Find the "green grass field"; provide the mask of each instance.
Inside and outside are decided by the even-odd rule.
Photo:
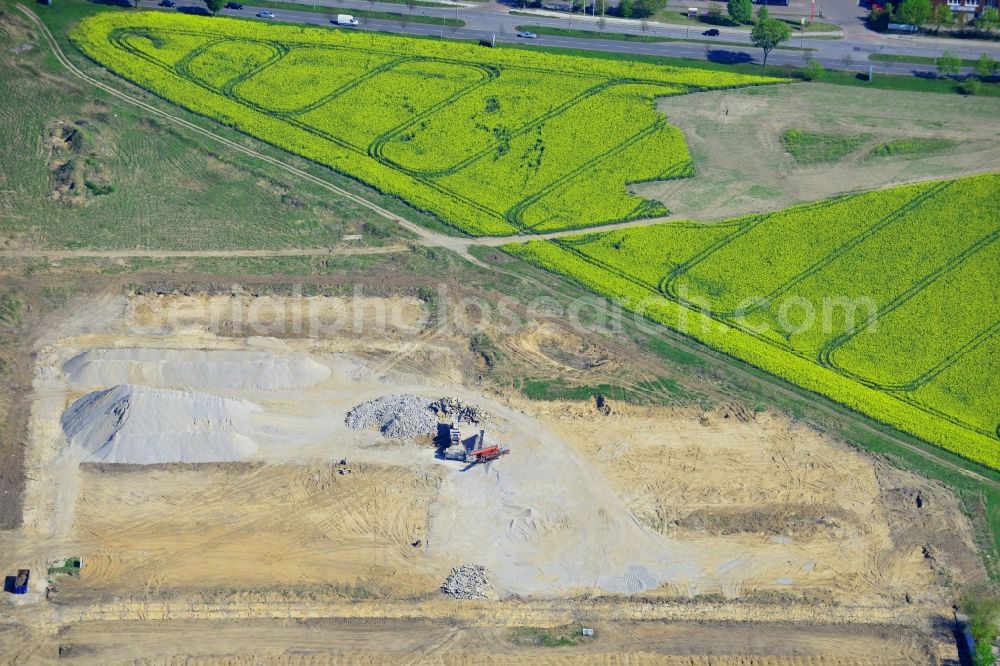
[[[872,138],[870,134],[850,135],[845,135],[830,133],[807,132],[797,129],[789,129],[780,136],[782,144],[798,164],[811,164],[836,161],[857,149]]]
[[[0,221],[4,235],[18,247],[199,250],[255,248],[332,247],[342,244],[343,235],[363,233],[363,244],[385,244],[406,235],[395,224],[350,201],[332,197],[329,192],[266,164],[222,147],[131,106],[119,104],[103,92],[70,78],[14,10],[3,4],[0,26],[11,48],[0,48],[0,89],[3,98],[0,127],[0,155],[3,194],[0,198]],[[56,19],[71,19],[80,11],[107,11],[99,6],[81,3],[60,5]],[[12,48],[26,44],[32,47],[15,54]],[[337,185],[357,185],[342,177]]]
[[[1000,357],[1000,325],[995,306],[1000,300],[1000,175],[985,175],[892,188],[713,224],[679,222],[506,246],[507,251],[567,276],[600,293],[623,301],[627,307],[771,372],[980,463],[1000,470],[1000,394],[996,359]]]
[[[262,26],[251,22],[146,12],[102,14],[82,21],[71,37],[89,57],[167,99],[395,195],[468,233],[497,235],[576,228],[667,213],[663,206],[628,193],[627,183],[689,176],[693,169],[682,134],[654,109],[655,98],[700,90],[778,82],[777,79],[696,69],[634,64],[479,47],[467,44],[279,25]]]
[[[901,155],[920,156],[944,151],[954,146],[954,142],[946,139],[934,138],[923,138],[912,137],[896,139],[878,145],[871,149],[865,157],[874,158]]]

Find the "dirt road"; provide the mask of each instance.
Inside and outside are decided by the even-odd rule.
[[[78,250],[34,249],[0,250],[0,259],[41,258],[56,260],[63,260],[85,258],[106,258],[115,259],[138,258],[192,258],[271,257],[308,256],[343,256],[391,254],[407,251],[407,245],[396,244],[387,246],[359,247],[259,249],[225,250],[147,250],[143,249],[97,250],[84,249]]]

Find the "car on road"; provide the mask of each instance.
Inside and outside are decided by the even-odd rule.
[[[238,2],[229,2],[225,4],[225,9],[238,10],[243,10],[244,5]]]
[[[537,39],[537,34],[533,32],[525,31],[516,33],[518,38],[529,39]]]
[[[162,0],[159,2],[159,6],[163,7],[172,8],[176,7],[176,2],[173,0]]]
[[[260,18],[271,19],[276,18],[275,14],[269,11],[263,10],[256,14],[256,17]]]
[[[703,32],[702,35],[705,36],[712,37],[719,36],[720,32],[718,29],[712,28]]]

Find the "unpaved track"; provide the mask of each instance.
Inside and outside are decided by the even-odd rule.
[[[401,244],[371,247],[325,248],[299,248],[189,251],[181,250],[145,250],[141,249],[127,250],[60,250],[40,249],[10,250],[0,251],[0,258],[45,258],[58,260],[85,258],[237,258],[303,256],[346,256],[391,254],[405,251],[408,246]]]
[[[389,211],[359,196],[342,189],[291,165],[225,138],[175,115],[170,114],[125,93],[86,74],[70,61],[44,23],[27,7],[19,4],[18,8],[31,20],[49,45],[55,57],[70,73],[119,99],[242,153],[262,160],[371,210],[417,235],[421,244],[453,250],[472,263],[493,273],[528,281],[548,294],[555,292],[550,286],[538,280],[493,266],[488,266],[471,255],[468,250],[472,244],[495,246],[521,239],[536,239],[579,232],[558,232],[549,235],[535,236],[490,237],[470,239],[439,234]],[[847,418],[864,431],[880,436],[921,457],[986,485],[1000,491],[1000,483],[940,457],[931,452],[885,432],[869,424],[859,416],[836,408],[807,395],[804,390],[796,390],[776,378],[759,375],[743,368],[741,364],[726,364],[728,372],[749,380],[766,384],[782,395],[811,402],[814,408],[837,419]],[[719,358],[699,345],[665,328],[648,324],[650,331],[662,336],[666,334],[676,346],[712,364],[718,364]],[[656,223],[655,219],[589,228],[588,232]],[[624,316],[611,313],[616,320],[624,322]],[[657,372],[652,362],[647,362],[646,366]]]

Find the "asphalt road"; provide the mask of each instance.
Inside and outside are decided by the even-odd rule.
[[[604,31],[626,34],[644,34],[678,41],[656,42],[636,42],[541,35],[536,39],[518,39],[515,34],[515,26],[525,24],[600,31],[599,18],[581,15],[556,17],[545,11],[532,16],[509,15],[507,7],[491,3],[475,6],[417,7],[410,11],[406,5],[362,0],[290,0],[294,3],[317,8],[330,7],[329,13],[273,9],[278,21],[322,26],[334,29],[369,30],[417,35],[432,35],[458,39],[489,40],[495,36],[499,42],[517,42],[528,45],[689,58],[719,62],[761,62],[763,53],[749,43],[749,30],[720,27],[720,36],[713,38],[701,36],[701,31],[708,27],[649,23],[644,33],[640,22],[609,18],[604,20]],[[819,39],[815,36],[795,35],[780,48],[772,51],[768,63],[802,66],[808,58],[816,58],[825,68],[862,72],[887,73],[905,75],[926,75],[934,72],[935,66],[900,63],[870,62],[867,56],[876,53],[937,57],[946,49],[964,58],[974,59],[987,50],[1000,60],[1000,43],[891,36],[868,33],[860,35],[848,35],[841,39]],[[459,18],[467,24],[462,28],[395,20],[360,19],[363,25],[353,28],[334,27],[329,20],[339,9],[348,12],[359,9],[418,15],[436,19]],[[259,8],[247,3],[243,10],[222,10],[222,15],[254,19]],[[146,0],[143,5],[154,7],[157,2]]]

